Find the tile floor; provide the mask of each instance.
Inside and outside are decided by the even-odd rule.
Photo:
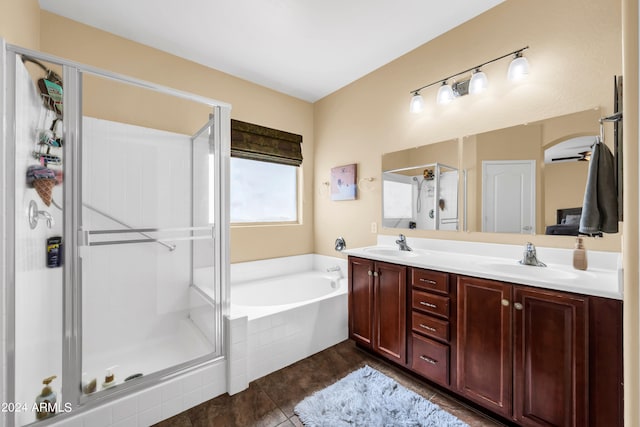
[[[296,404],[307,396],[335,382],[355,370],[367,364],[395,380],[404,386],[430,400],[473,427],[491,427],[503,425],[440,393],[424,383],[408,375],[397,368],[357,348],[352,341],[347,340],[298,362],[252,382],[247,390],[232,396],[225,394],[159,423],[154,427],[287,427],[303,425],[293,411]]]

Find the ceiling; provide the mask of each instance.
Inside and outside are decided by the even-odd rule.
[[[75,0],[39,0],[42,9],[184,58],[309,102],[314,102],[504,1],[502,0],[450,0],[446,1],[400,0],[203,0],[174,1],[164,0],[121,0],[99,1]],[[407,92],[424,82],[408,83]]]

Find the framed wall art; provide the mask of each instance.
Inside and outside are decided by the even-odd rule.
[[[356,163],[343,166],[335,167],[331,169],[331,200],[338,201],[351,200],[355,200],[357,196],[357,179],[356,175],[357,167]]]

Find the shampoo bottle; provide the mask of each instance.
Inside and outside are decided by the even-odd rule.
[[[577,237],[574,251],[573,256],[573,265],[575,269],[582,270],[587,270],[587,256],[586,251],[583,244],[583,240],[581,237]]]
[[[51,376],[43,380],[44,387],[41,392],[41,394],[36,397],[36,416],[37,420],[43,419],[53,415],[56,413],[56,407],[57,395],[52,389],[49,384],[57,377],[55,376]]]
[[[114,369],[119,366],[116,365],[111,367],[106,370],[104,382],[102,384],[102,388],[105,389],[113,387],[116,385],[115,376],[113,372]]]

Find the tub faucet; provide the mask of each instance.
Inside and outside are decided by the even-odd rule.
[[[329,267],[325,270],[328,272],[340,272],[341,270],[340,266],[339,265],[335,265],[337,266]]]
[[[398,240],[396,240],[396,244],[400,245],[399,246],[399,250],[402,251],[412,251],[412,249],[407,245],[406,238],[403,234],[400,234]]]
[[[546,267],[546,264],[538,260],[536,253],[536,249],[533,243],[529,242],[525,245],[525,250],[523,254],[523,258],[518,262],[523,265],[542,267]]]

